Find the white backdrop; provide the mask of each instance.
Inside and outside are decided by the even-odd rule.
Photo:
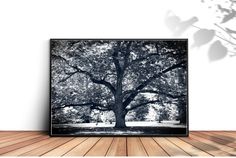
[[[76,0],[39,0],[35,1],[29,0],[2,0],[0,3],[0,99],[0,130],[44,130],[48,129],[49,89],[49,39],[52,38],[173,38],[172,33],[166,26],[164,22],[167,11],[170,10],[182,18],[187,19],[196,16],[200,19],[198,24],[205,27],[212,24],[210,22],[214,16],[214,13],[210,11],[208,7],[201,4],[200,0],[180,0],[176,1],[172,0],[107,0],[88,0],[84,1]],[[189,49],[189,98],[190,130],[236,130],[236,101],[235,97],[236,91],[236,57],[231,57],[227,56],[223,59],[215,62],[209,62],[207,53],[208,45],[200,48]],[[189,43],[192,44],[192,33],[195,28],[191,28],[188,33],[185,33],[182,37],[189,38]]]

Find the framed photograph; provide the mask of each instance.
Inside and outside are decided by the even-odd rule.
[[[50,39],[50,46],[50,135],[53,136],[188,136],[188,39]]]

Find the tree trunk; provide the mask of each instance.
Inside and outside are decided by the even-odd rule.
[[[126,127],[125,120],[125,115],[122,111],[120,112],[116,111],[115,114],[116,121],[115,128],[125,128]]]
[[[125,114],[126,116],[125,107],[123,105],[122,88],[123,72],[124,71],[117,71],[117,81],[116,86],[115,103],[115,107],[114,111],[116,119],[116,123],[115,126],[117,128],[124,128],[126,127],[125,122]]]
[[[126,114],[125,109],[123,105],[121,94],[119,96],[119,92],[118,94],[115,98],[115,108],[114,110],[116,121],[115,127],[118,128],[124,128],[126,127],[125,122],[125,118]]]

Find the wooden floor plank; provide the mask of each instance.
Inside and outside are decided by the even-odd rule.
[[[141,137],[140,139],[149,157],[150,156],[168,156],[168,155],[156,142],[153,138],[149,137]]]
[[[223,137],[229,137],[231,139],[236,140],[236,132],[220,131],[221,132],[217,131],[210,131],[211,133],[219,135]]]
[[[78,137],[49,137],[47,133],[37,132],[0,131],[0,155],[3,156],[232,156],[236,156],[236,132],[230,131],[201,131],[191,132],[189,137],[149,137]]]
[[[220,144],[217,143],[211,140],[204,138],[200,136],[202,134],[197,135],[193,134],[190,134],[190,137],[194,139],[208,144],[213,146],[219,150],[221,150],[228,153],[232,155],[236,155],[236,150],[233,148]]]
[[[189,144],[178,138],[171,137],[173,138],[166,138],[170,141],[177,146],[182,149],[187,153],[192,156],[213,156],[195,147],[190,144]]]
[[[0,131],[0,135],[4,134],[8,134],[20,132],[18,131]]]
[[[232,155],[228,153],[221,150],[220,150],[214,146],[208,144],[203,142],[201,142],[197,140],[193,139],[190,137],[181,137],[180,139],[192,145],[197,148],[202,150],[210,154],[210,155],[217,156],[230,156]]]
[[[98,141],[102,138],[100,137],[91,137],[89,138],[80,144],[64,155],[62,156],[84,156]]]
[[[67,142],[71,140],[72,139],[74,138],[68,137],[61,137],[63,138],[59,138],[59,139],[48,144],[42,146],[38,148],[32,150],[21,155],[19,156],[41,156],[46,153]]]
[[[229,133],[230,133],[236,136],[236,131],[223,131]]]
[[[11,135],[14,135],[18,133],[23,133],[21,132],[12,131],[10,132],[4,132],[0,131],[0,140],[4,137]]]
[[[130,156],[147,156],[147,152],[145,150],[145,148],[144,148],[142,143],[139,137],[128,137],[127,140],[127,155]]]
[[[227,137],[227,136],[232,138],[232,140],[236,140],[236,131],[232,132],[234,131],[224,131],[220,133],[224,134],[223,135]]]
[[[212,131],[209,133],[211,133],[220,138],[223,139],[230,141],[233,141],[231,142],[236,143],[236,133],[234,133],[223,131],[220,132],[216,131]]]
[[[87,139],[89,137],[78,137],[80,138],[75,138],[60,146],[59,147],[52,150],[42,155],[43,156],[62,156],[64,155],[78,145]]]
[[[49,139],[41,140],[30,145],[28,145],[24,147],[22,147],[16,150],[10,151],[12,152],[8,152],[4,154],[2,155],[4,156],[18,156],[33,150],[45,145],[49,144],[50,143],[60,139],[61,138],[56,137],[50,138],[48,136],[48,138]]]
[[[113,138],[111,137],[104,137],[102,138],[87,152],[85,156],[105,156],[113,140]]]
[[[37,142],[48,138],[50,136],[42,135],[44,136],[39,136],[35,138],[34,138],[24,141],[11,145],[4,147],[0,148],[0,155],[13,151],[18,149],[29,145]]]
[[[36,134],[39,132],[18,132],[20,133],[13,134],[9,134],[9,135],[4,137],[0,137],[0,144],[3,143],[16,140],[24,137],[28,137],[27,136]]]
[[[15,144],[29,140],[39,137],[41,136],[37,134],[32,134],[34,135],[31,135],[21,138],[13,140],[6,142],[0,144],[0,148],[6,147],[11,145]]]
[[[228,146],[234,148],[236,148],[236,139],[233,139],[235,138],[225,136],[223,137],[217,134],[209,132],[199,132],[203,137],[211,140],[220,144]]]
[[[127,150],[126,137],[115,137],[113,140],[113,141],[106,155],[107,156],[125,156],[127,155],[126,150]]]
[[[153,138],[165,151],[166,153],[167,151],[168,155],[173,156],[191,156],[185,152],[177,146],[172,143],[165,138],[157,137],[153,137]]]
[[[222,132],[214,131],[209,132],[211,133],[222,136],[223,137],[228,137],[233,140],[236,141],[236,132],[234,133],[235,132],[221,131]]]

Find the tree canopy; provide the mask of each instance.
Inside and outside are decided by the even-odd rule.
[[[89,114],[91,110],[106,111],[113,111],[116,118],[116,127],[120,127],[125,126],[124,118],[128,112],[136,109],[150,105],[160,105],[164,106],[168,104],[175,104],[181,112],[181,115],[186,115],[186,110],[187,96],[187,40],[51,40],[51,99],[52,111],[56,119],[56,112],[68,107],[79,108],[78,115]]]

